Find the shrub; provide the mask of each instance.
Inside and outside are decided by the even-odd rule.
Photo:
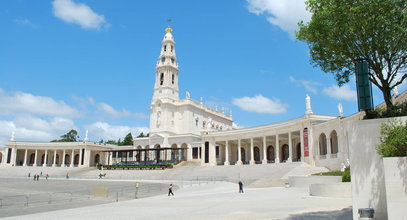
[[[383,157],[403,157],[407,156],[407,122],[403,125],[402,121],[396,120],[390,120],[387,122],[381,124],[381,129],[380,131],[381,135],[380,139],[381,143],[377,148],[377,153]]]
[[[366,114],[365,119],[385,118],[391,117],[395,117],[406,116],[407,114],[407,101],[405,102],[393,105],[393,106],[386,109],[387,108],[380,108],[380,107],[370,111],[367,111]]]
[[[351,180],[350,167],[347,167],[343,173],[342,176],[342,182],[351,182]]]

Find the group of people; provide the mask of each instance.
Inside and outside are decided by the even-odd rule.
[[[35,181],[39,181],[39,177],[42,176],[42,172],[41,171],[40,175],[36,174],[34,174],[33,179]],[[45,174],[45,179],[47,180],[49,175],[47,174]],[[30,172],[28,175],[29,179],[31,176]]]
[[[243,188],[243,184],[240,180],[238,183],[239,187],[239,193],[244,193]],[[170,196],[170,195],[174,196],[174,194],[172,190],[172,184],[170,184],[168,190],[168,196]]]

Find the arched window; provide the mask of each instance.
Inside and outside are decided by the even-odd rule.
[[[172,84],[174,84],[175,79],[175,75],[173,73],[172,75]]]
[[[173,48],[174,48],[171,44],[171,52],[173,52]]]
[[[164,73],[161,73],[160,76],[160,85],[163,85],[164,79]]]
[[[321,133],[319,137],[319,154],[322,155],[326,155],[327,153],[327,148],[326,135],[323,133]]]
[[[283,161],[287,161],[289,157],[289,148],[287,144],[284,144],[281,149],[282,149],[282,159]]]
[[[335,130],[333,130],[330,135],[330,139],[331,151],[332,154],[337,154],[338,152],[338,139],[337,134]]]
[[[273,161],[275,160],[275,156],[274,147],[271,145],[267,147],[267,160],[269,161]]]
[[[257,162],[261,161],[260,160],[260,151],[258,147],[256,145],[254,148],[254,160]]]
[[[166,51],[167,46],[165,44],[164,47],[164,51]]]

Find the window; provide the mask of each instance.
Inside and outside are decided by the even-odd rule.
[[[205,128],[206,126],[206,122],[204,120],[203,123],[202,128]]]
[[[195,119],[196,127],[198,127],[199,121],[199,119],[197,118]]]
[[[161,60],[162,63],[166,62],[165,61],[165,57],[162,57]]]
[[[176,75],[172,74],[172,84],[174,84],[175,76]]]
[[[192,148],[192,158],[194,159],[198,159],[198,155],[199,151],[197,147],[193,147],[195,148]]]
[[[173,48],[175,47],[171,46],[171,52],[173,52]]]
[[[172,58],[171,59],[172,64],[174,64],[175,60],[176,59]]]
[[[163,85],[164,79],[164,75],[162,72],[160,75],[160,85]]]
[[[167,47],[167,46],[165,44],[164,49],[165,52]]]
[[[219,155],[219,146],[216,146],[216,156],[218,159]]]

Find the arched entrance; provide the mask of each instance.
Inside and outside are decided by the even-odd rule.
[[[65,156],[65,165],[71,164],[70,163],[70,156],[71,155],[67,154]]]
[[[181,160],[187,160],[187,156],[188,146],[186,143],[183,143],[181,146],[182,152],[182,156]]]
[[[338,152],[338,141],[337,134],[335,130],[333,130],[330,135],[331,152],[333,154],[337,154]]]
[[[258,147],[256,147],[258,146],[254,147],[254,158],[255,162],[260,162],[260,151]]]
[[[32,165],[35,163],[35,153],[32,153],[30,156],[29,164]]]
[[[271,145],[267,147],[267,160],[270,161],[274,162],[275,158],[275,151],[273,146]]]
[[[301,143],[298,143],[296,146],[296,153],[297,159],[296,157],[297,161],[301,161],[301,154],[302,156],[301,151]]]
[[[43,165],[45,160],[45,155],[44,153],[41,157],[41,165]]]
[[[2,155],[4,154],[0,153],[0,165],[2,161]]]
[[[284,144],[282,147],[282,161],[284,162],[288,160],[289,156],[289,148],[287,144]]]
[[[59,164],[59,153],[58,155],[57,153],[56,158],[55,164]]]
[[[245,149],[243,148],[241,148],[241,155],[242,163],[245,164],[246,162],[246,158]]]
[[[79,163],[79,154],[76,154],[74,158],[74,165],[78,165]]]
[[[319,137],[319,155],[326,155],[327,153],[327,146],[326,135],[323,133],[321,133]]]
[[[95,161],[95,165],[98,165],[100,162],[100,155],[98,154],[96,154],[94,159]]]

